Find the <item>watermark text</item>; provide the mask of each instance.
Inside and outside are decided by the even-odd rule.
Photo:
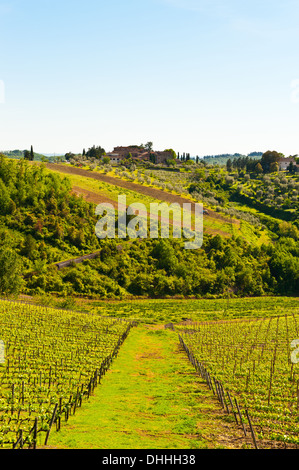
[[[112,238],[124,239],[128,237],[131,239],[144,238],[158,239],[159,237],[164,238],[184,238],[184,249],[197,249],[201,248],[203,241],[203,205],[200,203],[183,203],[182,207],[179,203],[173,203],[169,205],[165,203],[151,203],[149,214],[145,205],[139,202],[133,203],[127,207],[125,195],[118,195],[118,201],[117,214],[114,206],[108,202],[97,205],[95,213],[101,217],[96,224],[96,234],[99,239]]]

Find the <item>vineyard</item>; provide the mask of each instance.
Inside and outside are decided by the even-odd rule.
[[[298,365],[296,359],[296,340],[299,336],[299,314],[290,314],[271,318],[232,320],[228,321],[184,322],[174,328],[179,334],[179,338],[191,361],[218,398],[226,412],[235,418],[236,422],[246,430],[244,424],[246,419],[250,414],[249,423],[254,430],[253,435],[257,447],[275,447],[274,443],[281,442],[285,446],[296,446],[299,442],[299,420],[298,416],[299,404],[299,384]]]
[[[54,424],[57,430],[81,405],[83,400],[88,397],[105,373],[116,356],[133,323],[116,318],[107,318],[96,315],[77,313],[7,301],[0,301],[0,338],[5,346],[5,359],[0,366],[0,448],[34,448],[47,443],[51,428]]]
[[[197,373],[207,384],[222,406],[227,420],[252,440],[256,448],[298,447],[299,441],[299,376],[298,372],[299,316],[297,299],[279,299],[243,299],[243,310],[239,299],[206,301],[156,300],[125,303],[101,303],[92,311],[85,313],[4,300],[0,300],[0,448],[38,448],[47,446],[51,432],[60,430],[92,394],[118,354],[120,348],[132,327],[141,324],[161,328],[166,327],[174,342],[186,352]],[[172,371],[174,359],[171,355],[161,366]],[[132,387],[134,391],[136,375],[134,368]],[[4,345],[4,357],[1,357],[1,345]],[[136,337],[143,331],[139,326]],[[143,345],[141,338],[138,344]]]

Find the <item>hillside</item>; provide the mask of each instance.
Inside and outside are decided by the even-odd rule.
[[[0,261],[2,268],[1,293],[15,292],[32,295],[51,294],[68,298],[79,295],[94,299],[179,296],[186,297],[258,296],[266,294],[293,295],[298,293],[298,231],[296,222],[279,219],[240,203],[232,205],[231,201],[241,192],[233,186],[240,183],[227,181],[228,175],[223,172],[219,181],[212,171],[203,178],[199,167],[188,176],[182,196],[124,180],[121,175],[110,177],[99,172],[87,172],[83,170],[73,170],[66,166],[55,166],[55,172],[42,166],[8,160],[2,157],[0,163],[1,207],[1,244]],[[203,247],[197,250],[184,250],[183,239],[173,239],[109,240],[98,240],[94,233],[97,217],[94,213],[95,204],[77,196],[72,189],[74,173],[79,171],[82,182],[84,171],[90,175],[89,180],[115,188],[111,195],[112,201],[121,188],[131,189],[130,197],[149,197],[150,202],[154,196],[168,200],[191,200],[186,194],[186,189],[199,200],[199,190],[211,217],[218,221],[217,233],[205,230]],[[98,257],[58,270],[55,263],[99,251]],[[290,209],[282,207],[273,209],[282,216],[297,214],[297,205]],[[71,171],[71,179],[56,173]],[[262,184],[261,179],[251,183],[252,191],[257,191],[254,184]],[[242,229],[228,232],[227,225]],[[76,192],[80,194],[80,185],[76,179]],[[248,195],[255,204],[258,198]],[[292,177],[293,185],[297,185],[296,179]],[[237,217],[234,222],[231,218],[232,214]]]
[[[15,149],[17,150],[12,150],[2,151],[1,153],[7,157],[15,159],[20,159],[24,157],[24,150],[23,150]],[[35,152],[33,152],[34,156],[34,161],[44,161],[42,160],[54,161],[54,156],[52,155],[47,155]]]
[[[18,302],[1,300],[1,338],[5,343],[6,367],[1,367],[2,405],[1,447],[77,448],[186,448],[190,449],[239,448],[295,448],[298,444],[298,381],[291,354],[298,327],[299,260],[296,187],[298,183],[295,175],[268,175],[261,177],[200,166],[173,173],[161,168],[117,168],[77,169],[69,166],[37,164],[0,157],[0,296],[18,296]],[[207,212],[204,219],[204,239],[201,249],[185,250],[184,239],[160,238],[99,240],[95,234],[95,205],[108,200],[115,206],[119,193],[127,195],[127,203],[142,201],[146,206],[155,201],[202,201]],[[245,422],[235,422],[236,410],[230,399],[239,407]],[[285,196],[280,203],[271,204],[283,191]]]

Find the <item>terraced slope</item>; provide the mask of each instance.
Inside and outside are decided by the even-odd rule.
[[[56,164],[48,163],[47,168],[53,171],[74,176],[95,180],[104,183],[108,186],[113,186],[134,192],[157,201],[162,201],[169,204],[178,203],[182,206],[185,203],[191,203],[191,210],[194,212],[195,202],[188,198],[183,196],[147,186],[138,184],[115,177],[96,172],[92,172],[81,168],[77,168],[62,164]],[[208,233],[215,234],[219,234],[223,236],[230,236],[240,232],[240,221],[231,217],[227,217],[209,209],[209,213],[205,214],[204,223],[204,230]],[[88,201],[98,204],[105,201],[111,203],[116,207],[117,198],[110,198],[100,191],[90,190],[86,188],[84,184],[80,183],[79,177],[73,185],[73,189],[76,194],[81,195]]]

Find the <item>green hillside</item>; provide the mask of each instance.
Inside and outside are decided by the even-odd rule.
[[[298,446],[298,376],[292,348],[298,332],[299,254],[298,235],[297,175],[284,173],[263,175],[200,165],[185,167],[179,173],[144,167],[116,171],[101,167],[79,175],[63,175],[64,166],[57,165],[53,170],[45,165],[0,156],[0,293],[2,297],[18,296],[18,302],[0,300],[0,337],[5,345],[5,363],[0,366],[0,447],[147,449],[170,449],[263,448],[294,447]],[[125,190],[130,202],[140,201],[146,192],[148,204],[158,196],[168,201],[181,197],[191,201],[203,201],[210,221],[205,225],[203,246],[198,250],[185,250],[184,239],[125,239],[99,240],[95,234],[97,201],[107,198],[113,203],[120,190]],[[240,407],[244,422],[237,425],[234,404],[228,414],[223,399],[206,380],[208,374],[222,387],[227,407],[230,395]],[[147,191],[160,185],[166,185],[161,192]],[[100,177],[110,173],[109,183]],[[257,441],[252,439],[252,423]],[[126,185],[133,179],[135,186]],[[81,261],[84,255],[93,257]]]
[[[97,219],[94,213],[95,204],[88,202],[72,193],[70,180],[39,165],[31,165],[27,162],[9,160],[2,157],[0,161],[0,207],[1,247],[0,256],[2,293],[13,292],[40,296],[46,293],[69,298],[79,296],[97,299],[119,299],[145,297],[151,298],[176,296],[213,298],[226,296],[294,295],[299,292],[298,230],[296,217],[298,208],[295,192],[298,184],[296,176],[286,176],[287,184],[280,178],[281,184],[275,181],[272,176],[268,177],[276,192],[281,192],[283,184],[289,195],[279,204],[267,206],[272,215],[262,211],[265,202],[256,194],[269,184],[264,176],[251,179],[240,173],[230,176],[224,168],[219,172],[199,167],[192,170],[185,181],[185,188],[199,200],[204,198],[204,204],[220,214],[237,217],[250,233],[261,229],[268,233],[267,243],[256,243],[239,234],[226,237],[205,233],[202,249],[185,251],[182,239],[98,240],[94,232]],[[96,258],[58,270],[55,263],[100,250],[100,255]],[[249,198],[253,202],[245,206],[246,201],[234,203],[236,196]],[[244,194],[248,186],[251,193]],[[257,208],[252,206],[264,204]]]

